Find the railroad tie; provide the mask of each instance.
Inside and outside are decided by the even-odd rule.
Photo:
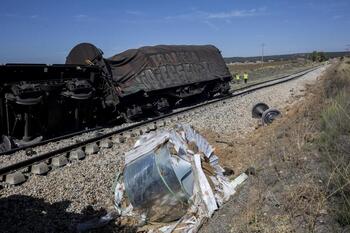
[[[56,167],[60,167],[65,166],[68,162],[67,158],[65,157],[67,156],[62,155],[57,157],[52,158],[52,166]]]
[[[84,158],[85,158],[85,154],[83,150],[81,149],[76,149],[78,150],[74,150],[70,152],[69,158],[71,161],[74,160],[80,160]]]
[[[49,169],[48,165],[46,163],[42,162],[37,164],[32,165],[31,169],[31,173],[37,175],[44,175],[44,174],[48,173]]]
[[[100,146],[103,148],[111,148],[113,146],[113,142],[109,139],[104,139],[106,140],[102,140],[100,143]]]
[[[17,185],[22,183],[26,181],[26,179],[24,175],[22,174],[24,173],[19,172],[16,172],[6,175],[6,183],[10,184],[11,185]]]
[[[97,144],[95,143],[90,143],[92,144],[88,144],[85,149],[85,153],[89,155],[94,154],[96,154],[99,150],[99,148]]]

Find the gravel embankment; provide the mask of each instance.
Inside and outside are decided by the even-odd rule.
[[[304,93],[305,87],[306,84],[310,84],[316,81],[319,76],[329,67],[324,66],[320,68],[294,80],[274,86],[259,90],[250,94],[235,98],[225,101],[225,104],[219,104],[210,111],[204,114],[202,113],[194,115],[191,119],[185,121],[199,129],[207,130],[211,130],[218,133],[230,133],[235,136],[239,136],[244,137],[245,133],[253,131],[257,125],[257,120],[252,118],[252,108],[256,103],[263,102],[267,104],[270,107],[276,108],[281,110],[296,101],[300,101]]]
[[[90,218],[95,215],[104,212],[106,207],[112,207],[113,192],[112,188],[114,181],[116,172],[121,169],[123,161],[122,153],[132,146],[129,142],[121,145],[115,145],[110,149],[105,149],[97,154],[88,156],[84,160],[74,162],[62,168],[55,169],[45,176],[31,176],[28,181],[19,186],[8,188],[3,188],[0,192],[1,197],[0,202],[1,213],[0,230],[6,229],[10,232],[64,232],[83,219]],[[15,222],[20,222],[23,227],[19,229]]]
[[[133,139],[128,139],[127,143],[115,145],[110,149],[105,149],[96,154],[53,171],[44,176],[31,176],[28,181],[20,186],[0,189],[0,220],[0,232],[65,232],[78,222],[95,215],[99,215],[112,207],[113,193],[112,187],[114,182],[116,172],[121,169],[123,162],[123,153],[132,147]],[[189,123],[200,129],[236,134],[244,137],[245,133],[252,131],[256,125],[256,119],[251,119],[251,108],[255,102],[265,102],[271,107],[282,109],[293,102],[301,99],[305,84],[316,82],[317,78],[327,67],[322,67],[300,78],[286,83],[271,87],[240,97],[227,100],[225,104],[212,109],[205,113],[195,114],[179,123]]]

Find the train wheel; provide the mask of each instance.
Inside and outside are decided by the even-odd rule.
[[[155,101],[154,105],[155,109],[155,112],[162,114],[168,112],[169,112],[170,108],[170,106],[169,102],[166,97],[162,97],[160,98],[156,101]]]
[[[121,112],[120,115],[121,120],[126,123],[132,123],[133,122],[132,119],[129,118],[125,112]]]

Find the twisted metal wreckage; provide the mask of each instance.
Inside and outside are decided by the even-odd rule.
[[[78,231],[82,231],[103,226],[115,218],[129,218],[137,226],[142,226],[142,230],[148,232],[161,232],[165,233],[176,232],[196,232],[203,223],[206,218],[210,218],[214,212],[228,200],[235,192],[236,187],[245,181],[248,177],[244,172],[232,181],[227,177],[223,175],[224,170],[219,164],[219,158],[214,154],[214,149],[205,138],[200,135],[190,125],[178,125],[173,129],[142,135],[131,150],[125,154],[125,165],[123,173],[117,175],[115,187],[115,211],[111,212],[99,219],[92,220],[78,225]]]

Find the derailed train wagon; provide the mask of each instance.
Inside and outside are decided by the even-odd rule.
[[[200,94],[206,98],[210,97],[217,93],[226,94],[229,89],[229,82],[231,76],[218,49],[211,45],[198,46],[194,45],[184,45],[180,46],[168,45],[148,46],[137,49],[131,49],[106,59],[102,57],[102,51],[90,44],[85,43],[75,46],[67,58],[67,64],[85,64],[91,62],[103,68],[111,79],[118,93],[118,100],[114,104],[120,103],[119,110],[123,114],[129,119],[141,114],[148,109],[159,111],[163,111],[171,107],[178,101],[184,98]]]
[[[82,43],[74,47],[67,57],[66,64],[51,65],[39,64],[12,64],[0,65],[0,132],[6,149],[30,144],[46,138],[52,137],[121,120],[132,120],[146,114],[161,113],[173,108],[180,102],[191,97],[206,99],[218,94],[226,94],[229,90],[229,83],[231,76],[218,49],[212,45],[196,46],[192,45],[176,46],[163,45],[155,46],[148,46],[137,49],[131,49],[109,58],[104,58],[101,50],[89,43]]]

